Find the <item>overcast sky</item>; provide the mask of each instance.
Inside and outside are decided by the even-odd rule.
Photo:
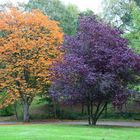
[[[61,0],[64,1],[66,4],[71,3],[76,5],[82,10],[91,9],[92,10],[96,13],[98,13],[102,10],[101,5],[101,4],[103,0]],[[27,0],[0,0],[0,4],[8,2],[16,3],[17,2],[23,2],[27,3],[29,1]]]

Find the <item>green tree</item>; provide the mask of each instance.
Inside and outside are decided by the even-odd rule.
[[[131,32],[126,33],[124,36],[129,40],[130,46],[131,47],[136,51],[139,53],[140,53],[140,7],[139,7],[135,5],[135,7],[132,12],[131,14],[132,20],[132,25]]]
[[[124,33],[124,37],[128,39],[129,41],[129,46],[135,50],[139,55],[140,53],[140,7],[135,4],[135,5],[131,13],[132,21],[132,26],[131,31],[125,34]],[[139,91],[140,91],[140,84],[136,85],[131,85],[134,90]],[[139,98],[136,100],[139,101],[140,104]],[[136,97],[137,99],[137,96]]]
[[[65,5],[59,0],[30,0],[28,4],[25,5],[25,8],[26,10],[39,9],[45,13],[46,15],[50,17],[50,19],[52,19],[60,22],[60,25],[65,33],[69,35],[73,35],[76,31],[77,27],[77,22],[79,14],[79,10],[78,9],[75,5],[69,4],[70,5]]]
[[[132,27],[132,12],[135,6],[135,1],[133,0],[105,0],[104,2],[104,6],[102,15],[105,20],[113,25],[118,27],[126,31],[129,31]]]
[[[94,13],[92,10],[88,9],[85,11],[80,12],[80,14],[78,15],[83,16],[92,16]]]
[[[134,0],[139,7],[140,5],[140,0]]]

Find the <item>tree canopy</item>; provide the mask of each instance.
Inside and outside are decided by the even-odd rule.
[[[116,28],[112,28],[111,26],[107,25],[101,21],[97,20],[95,16],[81,16],[77,33],[73,37],[67,36],[65,39],[65,44],[63,45],[63,49],[65,53],[63,61],[55,64],[54,73],[54,80],[53,85],[50,90],[51,95],[56,99],[62,102],[71,103],[77,103],[84,102],[87,106],[88,113],[89,117],[89,124],[96,124],[96,122],[100,116],[107,104],[111,102],[115,106],[120,107],[124,104],[127,99],[128,93],[128,85],[136,83],[139,77],[137,77],[140,73],[140,56],[128,48],[128,41],[120,36],[124,33]]]
[[[132,27],[131,31],[125,34],[124,36],[129,40],[130,46],[132,48],[137,52],[140,53],[140,44],[139,46],[140,42],[140,7],[136,6],[135,7],[133,10],[131,14],[132,18]]]
[[[16,9],[11,9],[0,13],[0,32],[1,30],[0,39],[0,89],[2,93],[0,95],[0,108],[4,107],[15,102],[17,100],[21,99],[23,104],[25,113],[28,113],[28,108],[36,94],[40,93],[43,89],[46,84],[50,83],[49,76],[51,66],[52,68],[52,63],[57,60],[61,60],[62,51],[60,51],[60,47],[63,41],[63,34],[56,21],[51,20],[46,16],[38,10],[34,10],[31,12],[22,12]],[[27,114],[23,120],[28,121]]]
[[[140,5],[137,4],[140,4],[135,2],[137,1],[131,0],[105,0],[104,2],[104,6],[103,10],[104,9],[102,14],[104,19],[108,22],[126,31],[130,30],[132,27],[132,22],[133,16],[132,18],[132,13],[136,6],[140,6]]]
[[[65,5],[59,0],[30,0],[28,4],[24,6],[26,10],[38,9],[45,13],[49,18],[60,22],[60,26],[61,26],[64,32],[65,33],[69,35],[73,35],[76,31],[77,27],[77,22],[78,18],[79,10],[76,6],[71,4],[67,5]]]

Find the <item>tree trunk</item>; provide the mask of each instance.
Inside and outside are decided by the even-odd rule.
[[[96,125],[98,112],[99,112],[101,103],[98,103],[95,111],[93,115],[92,113],[92,125]]]
[[[57,102],[53,101],[53,106],[54,118],[56,119],[57,118],[57,114],[56,103]]]
[[[97,122],[97,119],[95,118],[93,119],[92,120],[92,125],[94,125],[95,126]]]
[[[82,101],[81,108],[81,113],[83,116],[84,112],[84,103]]]
[[[87,107],[88,117],[88,122],[90,126],[91,124],[91,116],[90,112],[91,114],[90,108],[90,104],[88,103]]]
[[[14,111],[16,116],[16,120],[20,119],[18,117],[17,107],[17,103],[15,103],[14,106]]]
[[[29,106],[28,102],[25,101],[23,104],[23,121],[25,122],[29,122],[30,120],[29,110]]]
[[[107,106],[106,104],[105,111],[105,118],[107,118],[108,110]]]
[[[101,108],[101,103],[99,103],[95,112],[94,116],[92,120],[92,125],[96,125],[97,121],[105,109],[107,105],[107,101]]]

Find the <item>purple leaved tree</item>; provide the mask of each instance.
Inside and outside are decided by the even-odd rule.
[[[53,97],[54,98],[62,102],[71,103],[83,103],[87,106],[88,116],[88,120],[90,125],[95,125],[98,119],[104,110],[108,103],[113,103],[114,106],[120,107],[126,102],[128,95],[128,89],[129,85],[137,83],[139,79],[140,69],[140,56],[132,51],[128,46],[127,40],[121,37],[122,33],[119,29],[110,26],[106,24],[101,21],[97,20],[95,16],[84,16],[79,19],[79,26],[76,35],[65,38],[65,43],[63,46],[63,51],[65,52],[63,62],[55,64],[54,73],[53,85],[50,89],[50,92]]]

